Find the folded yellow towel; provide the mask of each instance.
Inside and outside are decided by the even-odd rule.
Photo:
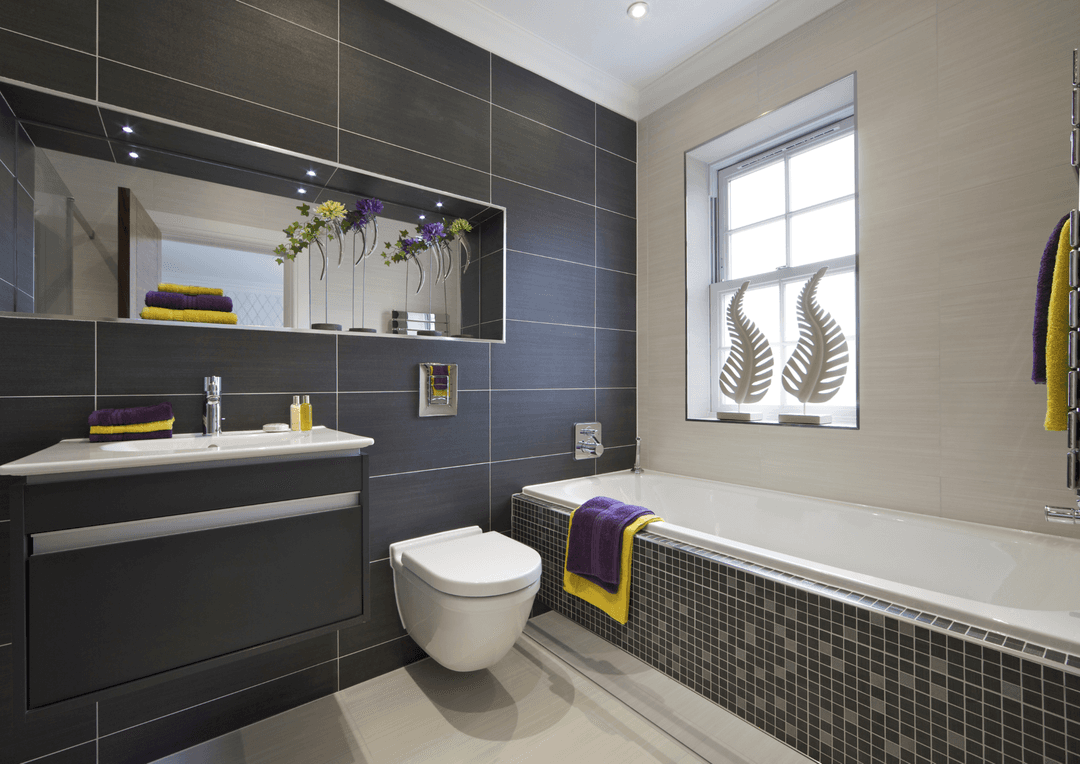
[[[147,306],[141,311],[140,317],[144,319],[156,320],[228,324],[238,324],[238,316],[234,313],[199,310],[175,310]]]
[[[196,286],[180,285],[165,283],[158,283],[158,291],[178,293],[188,295],[206,295],[223,296],[224,293],[222,289]]]
[[[1065,221],[1059,237],[1047,321],[1046,358],[1047,404],[1044,428],[1049,431],[1064,431],[1067,427],[1067,385],[1068,363],[1067,355],[1069,327],[1068,318],[1069,268],[1069,243],[1070,221]]]
[[[600,609],[622,625],[628,621],[632,549],[634,535],[647,524],[663,519],[655,515],[646,515],[635,520],[624,529],[620,565],[620,579],[617,591],[612,593],[584,578],[566,570],[566,560],[564,555],[564,579],[563,583],[565,591],[586,601]],[[571,527],[574,519],[571,515]],[[567,554],[570,549],[567,543]]]
[[[175,417],[168,420],[137,424],[114,426],[90,426],[90,434],[97,435],[154,432],[172,429],[175,421]]]

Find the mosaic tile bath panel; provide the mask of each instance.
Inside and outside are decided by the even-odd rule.
[[[630,619],[622,626],[589,604],[564,592],[560,583],[570,514],[564,509],[518,494],[513,499],[512,536],[540,552],[544,568],[538,600],[815,760],[831,764],[982,764],[1080,764],[1080,672],[1068,655],[1050,654],[1018,641],[1008,646],[992,641],[998,636],[935,618],[853,593],[820,586],[646,532],[634,538]]]

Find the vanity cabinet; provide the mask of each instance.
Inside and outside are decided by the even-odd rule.
[[[78,474],[22,479],[12,488],[12,520],[17,689],[22,684],[26,710],[133,689],[365,620],[367,613],[367,457],[361,453],[337,454],[327,456],[227,463],[145,471],[119,470],[79,478]]]

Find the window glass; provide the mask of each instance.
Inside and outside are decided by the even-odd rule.
[[[784,164],[782,160],[735,178],[729,182],[729,206],[728,229],[734,229],[785,214],[785,175]]]
[[[844,196],[852,195],[855,189],[854,156],[854,134],[849,135],[796,154],[789,159],[790,205],[792,210],[797,210]]]
[[[856,254],[855,229],[855,203],[853,199],[791,215],[790,265],[801,265]]]
[[[780,220],[751,227],[730,234],[728,248],[729,256],[726,278],[734,279],[772,270],[785,265],[786,261],[786,220]]]

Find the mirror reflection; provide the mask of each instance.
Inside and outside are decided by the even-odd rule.
[[[86,317],[159,318],[175,315],[181,320],[272,327],[327,328],[358,331],[479,337],[480,307],[479,226],[443,247],[418,247],[405,262],[388,261],[401,232],[415,238],[418,226],[453,218],[395,203],[377,217],[378,239],[370,224],[361,236],[350,232],[302,249],[293,260],[277,263],[288,225],[308,222],[297,205],[308,204],[312,215],[316,206],[332,199],[352,211],[359,197],[324,190],[316,199],[291,198],[145,169],[134,164],[120,164],[39,147],[36,151],[35,238],[35,296],[37,313]],[[201,288],[175,291],[170,285]],[[188,308],[183,315],[168,312]]]

